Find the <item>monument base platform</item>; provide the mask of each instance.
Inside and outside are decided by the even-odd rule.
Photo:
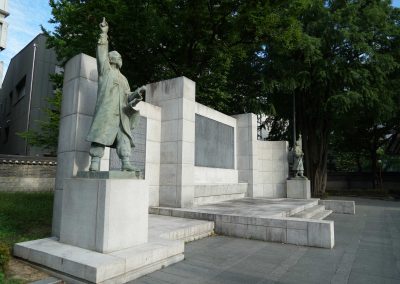
[[[108,253],[128,248],[140,244],[146,243],[148,238],[148,187],[146,181],[142,179],[126,179],[112,178],[108,179],[76,178],[64,178],[63,207],[61,220],[60,241],[63,243],[103,253]]]
[[[153,239],[147,243],[107,254],[100,253],[70,245],[64,244],[52,238],[46,238],[37,240],[19,243],[14,246],[14,255],[38,266],[43,270],[47,270],[51,274],[62,279],[68,283],[124,283],[183,260],[184,242],[182,241],[159,239]]]
[[[304,178],[293,178],[288,180],[287,181],[287,198],[300,199],[310,199],[311,197],[310,182],[308,179]]]
[[[142,172],[139,170],[128,172],[130,171],[119,171],[113,170],[115,171],[78,171],[76,177],[79,178],[101,179],[143,179]]]

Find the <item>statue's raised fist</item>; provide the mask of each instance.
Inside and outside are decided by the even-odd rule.
[[[105,17],[103,17],[103,20],[100,24],[100,28],[102,31],[103,32],[107,33],[109,28],[108,23],[106,21]]]

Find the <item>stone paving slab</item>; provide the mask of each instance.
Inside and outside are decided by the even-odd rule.
[[[287,217],[297,213],[313,206],[318,205],[318,199],[312,199],[308,200],[302,199],[294,199],[280,198],[276,199],[260,198],[243,198],[239,199],[231,200],[217,203],[201,205],[191,208],[173,208],[174,213],[176,217],[183,217],[183,215],[179,216],[179,212],[192,212],[194,216],[197,214],[224,215],[230,215],[250,217],[265,218]],[[168,207],[150,207],[150,213],[164,215],[168,215],[167,211],[172,209]]]
[[[151,213],[168,216],[172,216],[204,220],[211,220],[215,222],[215,229],[216,233],[228,236],[300,245],[330,248],[334,247],[334,225],[332,221],[318,220],[303,218],[297,218],[289,217],[297,213],[310,209],[314,212],[316,207],[319,210],[324,210],[323,206],[318,206],[318,199],[305,200],[299,199],[291,199],[243,198],[218,203],[203,205],[187,208],[153,207],[149,209]]]
[[[320,283],[351,284],[400,283],[400,202],[365,199],[361,198],[339,198],[346,200],[355,200],[357,211],[355,215],[333,213],[327,218],[335,222],[335,248],[331,250],[250,240],[220,236],[209,237],[186,245],[185,260],[155,273],[150,274],[130,283],[135,284],[150,283],[154,284],[177,283],[245,283],[249,284],[274,283]]]

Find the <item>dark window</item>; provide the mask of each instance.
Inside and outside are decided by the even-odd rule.
[[[7,114],[10,114],[11,113],[12,103],[13,97],[13,93],[12,90],[9,94],[8,101]]]
[[[16,88],[17,94],[17,100],[18,100],[23,97],[25,96],[26,90],[26,76],[17,84]]]

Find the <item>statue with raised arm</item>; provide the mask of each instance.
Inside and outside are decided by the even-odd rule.
[[[120,54],[116,51],[108,52],[108,31],[109,27],[104,17],[100,27],[101,32],[99,38],[97,48],[98,88],[96,105],[93,120],[88,134],[86,140],[91,142],[90,153],[91,158],[90,171],[99,171],[101,158],[103,157],[105,147],[108,146],[116,149],[118,155],[122,163],[122,171],[135,171],[135,169],[130,163],[131,149],[134,145],[131,130],[136,126],[139,116],[139,111],[132,108],[143,99],[142,96],[147,88],[143,86],[131,93],[127,79],[120,71],[122,64],[122,59]]]
[[[300,134],[298,139],[295,144],[294,151],[294,156],[293,171],[295,174],[294,178],[298,177],[305,178],[304,173],[303,158],[304,154],[302,148],[302,139],[301,134]]]

